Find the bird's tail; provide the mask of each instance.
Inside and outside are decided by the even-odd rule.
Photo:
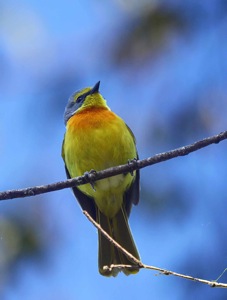
[[[140,260],[139,254],[138,252],[131,233],[126,214],[122,207],[119,212],[111,219],[107,217],[98,210],[97,215],[98,222],[101,226],[103,230],[107,232],[110,236],[126,250],[136,258]],[[125,274],[127,275],[132,274],[136,274],[139,270],[138,265],[129,258],[122,252],[115,247],[99,230],[98,234],[99,238],[99,271],[102,275],[107,276],[116,276],[120,270],[116,268],[110,270],[102,268],[105,266],[110,266],[113,264],[120,265],[128,265],[133,266],[129,268],[125,268],[121,269]]]

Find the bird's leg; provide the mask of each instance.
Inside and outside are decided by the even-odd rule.
[[[128,162],[128,164],[131,168],[131,170],[129,171],[132,177],[134,175],[133,172],[136,171],[132,168],[134,167],[136,162],[137,162],[138,159],[136,158],[132,158],[134,159],[129,159]]]
[[[86,180],[91,186],[94,191],[96,191],[95,186],[95,182],[94,182],[92,177],[97,173],[94,169],[93,169],[88,172],[87,170],[84,174],[84,176]]]

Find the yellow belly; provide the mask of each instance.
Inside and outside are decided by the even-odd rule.
[[[66,165],[71,177],[81,176],[87,171],[94,170],[99,171],[111,167],[127,163],[127,161],[136,157],[136,150],[134,138],[122,119],[117,116],[109,110],[102,110],[75,115],[68,121],[64,144],[64,152]],[[122,204],[124,192],[128,189],[134,179],[135,173],[134,175],[128,174],[122,174],[95,182],[95,191],[90,184],[83,185],[78,187],[82,192],[94,198],[97,205],[104,214],[110,217],[114,216],[119,210]]]

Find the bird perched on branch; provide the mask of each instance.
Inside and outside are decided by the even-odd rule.
[[[107,105],[105,100],[99,92],[100,82],[97,82],[93,88],[85,88],[75,93],[70,97],[65,110],[64,119],[66,127],[66,131],[62,147],[62,155],[65,165],[67,177],[71,178],[84,175],[87,172],[92,170],[99,171],[107,168],[125,164],[129,161],[138,158],[134,134],[121,118],[111,111]],[[138,204],[139,198],[139,170],[128,173],[115,176],[97,181],[91,184],[87,184],[79,186],[73,188],[73,192],[82,208],[90,214],[112,238],[136,258],[139,259],[139,254],[136,248],[128,222],[128,218],[131,210],[132,204]],[[126,275],[138,273],[138,266],[129,258],[118,249],[99,232],[98,234],[99,242],[99,272],[105,276],[115,276],[120,272],[118,268],[107,269],[102,267],[114,264],[131,265],[122,269]]]

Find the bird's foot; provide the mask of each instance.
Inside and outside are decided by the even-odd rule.
[[[137,158],[133,158],[133,159],[128,160],[128,165],[130,166],[131,170],[129,171],[132,177],[134,174],[134,170],[135,172],[134,167],[138,159]]]
[[[87,170],[84,174],[84,176],[86,180],[91,186],[94,191],[96,191],[95,186],[95,182],[93,181],[94,177],[94,176],[97,172],[93,169],[88,172]]]

